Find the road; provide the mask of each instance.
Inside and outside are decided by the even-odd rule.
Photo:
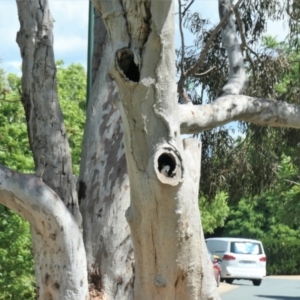
[[[300,300],[300,276],[280,276],[272,276],[264,279],[260,287],[253,286],[251,281],[241,280],[234,281],[232,285],[221,283],[219,290],[220,295],[222,300]]]

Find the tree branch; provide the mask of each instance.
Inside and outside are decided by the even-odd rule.
[[[81,231],[74,218],[54,191],[44,184],[40,177],[30,174],[24,174],[13,171],[0,165],[0,203],[8,207],[16,212],[29,221],[32,227],[39,239],[39,243],[34,239],[35,253],[35,262],[43,271],[42,273],[48,278],[49,286],[47,291],[42,290],[45,286],[37,284],[39,287],[39,299],[45,299],[45,294],[53,296],[50,299],[76,299],[81,300],[86,298],[88,291],[86,268],[86,256]],[[64,272],[69,275],[64,279],[59,277],[60,270],[51,265],[51,261],[55,261],[56,265],[64,268]],[[59,286],[60,294],[54,289]],[[42,278],[38,278],[37,282],[45,280]],[[72,294],[76,290],[76,296]],[[36,263],[40,260],[40,264]]]
[[[285,181],[292,184],[300,186],[300,183],[290,180],[286,179],[282,179]]]
[[[270,99],[261,98],[257,98],[241,95],[227,95],[217,99],[214,103],[205,105],[184,105],[180,106],[179,112],[181,128],[181,134],[187,134],[198,133],[207,130],[226,124],[232,121],[243,121],[250,122],[255,124],[276,127],[281,127],[300,128],[300,106]]]
[[[191,6],[194,2],[196,0],[191,0],[191,2],[187,5],[182,13],[182,16],[185,16],[186,13]]]
[[[29,0],[31,1],[16,1],[17,5],[20,23],[20,29],[17,35],[17,42],[20,48],[22,59],[22,75],[21,100],[24,107],[30,144],[33,155],[35,166],[39,173],[43,168],[43,181],[56,192],[73,214],[79,224],[81,224],[81,217],[79,209],[75,184],[67,179],[73,177],[72,160],[66,128],[58,99],[56,79],[56,70],[53,45],[53,20],[49,8],[48,0],[40,1]],[[41,155],[45,158],[42,166],[39,165]]]
[[[179,12],[179,25],[181,41],[181,49],[180,68],[181,73],[180,77],[184,76],[184,66],[185,48],[184,34],[183,32],[182,19],[184,15],[182,12],[182,7],[181,0],[178,0]],[[178,92],[180,100],[185,104],[191,102],[186,92],[185,92],[183,84],[179,86],[178,87]],[[185,13],[186,9],[184,12]]]
[[[182,21],[182,7],[181,0],[178,0],[179,12],[179,25],[181,41],[181,59],[180,64],[181,74],[185,73],[184,72],[184,68],[183,67],[184,63],[183,63],[185,55],[185,46],[183,30]]]
[[[246,74],[244,65],[244,61],[240,44],[237,38],[236,28],[234,20],[231,14],[229,18],[224,24],[222,31],[222,42],[227,52],[229,63],[230,69],[229,74],[229,78],[227,83],[222,89],[219,94],[219,96],[224,95],[230,95],[241,94],[246,88],[248,84],[248,78]],[[231,11],[236,11],[238,6],[232,6],[232,0],[219,0],[219,14],[222,21]],[[240,3],[243,1],[238,1]]]
[[[245,31],[245,27],[243,22],[240,16],[238,9],[235,9],[234,11],[238,25],[240,29],[241,40],[242,40],[241,46],[242,50],[246,50],[247,59],[248,59],[252,67],[254,74],[255,78],[255,69],[254,64],[250,55],[248,52],[248,51],[256,56],[257,60],[259,61],[260,59],[257,53],[250,47],[249,46],[246,40]]]
[[[201,77],[208,74],[210,72],[214,69],[215,69],[215,66],[212,67],[204,72],[200,73],[194,73],[193,76],[196,77]]]
[[[178,90],[179,96],[182,90],[184,90],[183,87],[186,79],[197,71],[201,66],[202,65],[211,45],[214,39],[222,27],[227,21],[235,9],[237,9],[243,0],[239,0],[234,6],[234,7],[223,14],[223,17],[219,23],[212,32],[199,57],[195,64],[183,73],[182,73],[178,82]]]

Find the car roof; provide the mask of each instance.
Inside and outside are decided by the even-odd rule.
[[[242,241],[257,242],[261,243],[261,241],[252,239],[244,238],[237,238],[225,237],[222,237],[218,238],[207,238],[206,241],[210,240],[214,240],[229,241]]]

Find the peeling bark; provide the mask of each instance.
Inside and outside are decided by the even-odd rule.
[[[60,108],[57,96],[56,77],[56,69],[53,50],[53,32],[52,34],[53,21],[47,0],[38,1],[34,0],[29,0],[25,1],[16,1],[21,27],[17,35],[17,41],[20,48],[22,60],[22,101],[25,111],[30,144],[36,168],[35,170],[44,169],[42,176],[44,182],[56,192],[71,211],[80,225],[81,219],[78,204],[76,189],[76,185],[73,178],[72,163],[67,134],[64,124],[63,116]],[[40,158],[44,158],[45,164],[41,165]]]
[[[134,263],[132,246],[129,227],[125,218],[125,211],[129,205],[129,184],[123,140],[124,134],[120,114],[113,105],[114,99],[118,97],[116,86],[108,74],[109,63],[111,58],[111,48],[106,29],[99,15],[96,15],[95,24],[95,42],[93,68],[94,72],[92,89],[87,109],[87,117],[83,146],[79,180],[79,197],[83,221],[83,228],[84,240],[87,253],[91,299],[97,295],[102,299],[133,299]]]
[[[120,100],[115,102],[121,113],[124,129],[124,140],[130,185],[131,203],[125,215],[130,226],[134,249],[136,274],[134,286],[134,299],[188,299],[219,299],[216,287],[214,283],[203,236],[198,208],[198,193],[200,158],[200,144],[196,141],[181,141],[176,94],[174,56],[174,22],[173,1],[167,1],[131,1],[131,7],[149,6],[146,23],[141,26],[144,16],[128,9],[127,1],[95,1],[95,5],[99,9],[112,40],[112,52],[115,58],[111,62],[109,70],[119,86]],[[147,38],[135,39],[131,37],[144,36],[148,34]],[[127,23],[127,27],[118,27],[123,25]],[[135,26],[128,26],[131,22]]]
[[[232,94],[231,95],[241,94],[247,87],[248,83],[248,78],[246,72],[245,73],[244,61],[240,44],[237,38],[235,22],[234,21],[233,14],[232,14],[225,23],[222,28],[222,42],[227,51],[230,69],[229,74],[229,78],[227,84],[221,89],[223,90],[219,92],[219,96]],[[233,0],[219,0],[219,13],[221,21],[229,11],[233,10]]]

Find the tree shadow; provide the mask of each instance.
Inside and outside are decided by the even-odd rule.
[[[254,295],[257,297],[262,298],[266,298],[276,300],[298,300],[300,299],[299,296],[283,296],[267,295]]]
[[[242,283],[234,282],[230,285],[243,286],[252,286],[252,284]]]

